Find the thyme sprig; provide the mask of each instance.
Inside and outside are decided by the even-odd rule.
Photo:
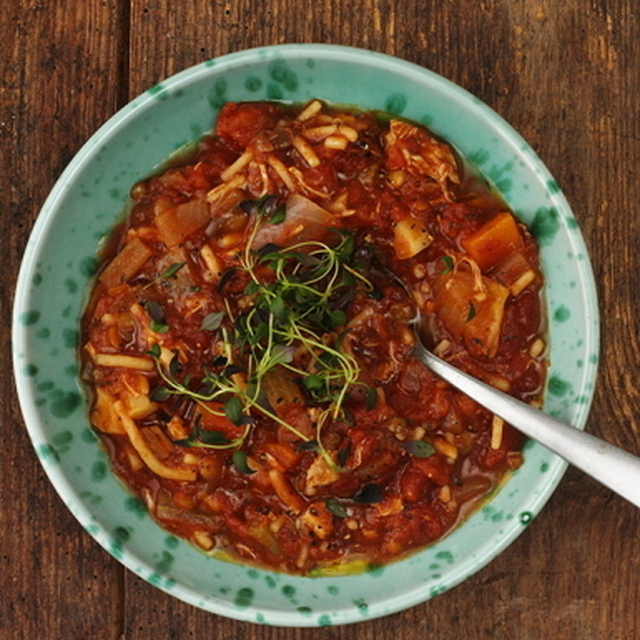
[[[246,310],[234,314],[227,300],[225,310],[205,319],[202,328],[219,332],[225,364],[221,371],[204,371],[199,390],[193,391],[192,379],[178,380],[178,366],[164,367],[158,345],[151,351],[164,384],[155,392],[167,397],[174,395],[187,395],[204,410],[218,416],[225,416],[243,431],[233,439],[223,439],[195,425],[187,439],[177,443],[191,446],[238,450],[244,443],[254,423],[253,415],[262,414],[294,433],[301,441],[314,446],[332,468],[338,467],[322,443],[322,430],[332,420],[349,420],[345,405],[350,389],[360,384],[360,368],[355,358],[342,347],[347,317],[346,312],[358,288],[373,293],[374,287],[364,274],[349,263],[354,262],[355,238],[349,231],[331,230],[336,243],[314,240],[300,241],[284,248],[270,243],[257,250],[252,248],[258,228],[264,220],[277,225],[286,215],[275,197],[270,196],[243,204],[242,209],[252,214],[253,223],[239,266],[250,278],[243,294],[253,302]],[[301,389],[319,409],[313,440],[283,419],[263,399],[263,382],[265,377],[276,368],[284,368],[299,384]],[[367,402],[376,397],[373,390],[367,387]]]

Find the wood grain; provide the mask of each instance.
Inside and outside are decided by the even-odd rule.
[[[37,212],[60,172],[89,135],[130,98],[183,68],[231,51],[282,42],[321,42],[358,46],[395,55],[435,70],[475,94],[508,120],[534,147],[560,183],[581,225],[591,255],[602,312],[602,345],[600,377],[588,430],[640,454],[640,323],[636,300],[640,297],[640,218],[636,206],[640,160],[640,26],[636,0],[349,0],[193,0],[187,4],[163,0],[12,0],[0,15],[0,231],[5,244],[0,255],[1,358],[4,371],[11,371],[9,315],[19,262]],[[0,449],[0,639],[127,639],[184,638],[312,640],[403,638],[528,640],[541,638],[630,640],[640,637],[640,521],[638,511],[578,472],[570,470],[545,509],[506,552],[466,582],[432,601],[393,616],[343,627],[306,630],[260,627],[217,617],[175,600],[120,567],[80,528],[51,488],[29,445],[12,384],[1,390],[3,445]]]

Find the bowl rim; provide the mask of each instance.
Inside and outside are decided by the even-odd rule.
[[[57,206],[65,197],[69,184],[103,141],[114,135],[131,120],[151,108],[157,101],[152,91],[146,90],[118,110],[88,138],[58,178],[43,205],[31,231],[19,271],[14,298],[12,321],[13,367],[20,407],[33,445],[44,440],[43,433],[30,390],[22,383],[24,377],[17,354],[28,341],[26,329],[19,318],[27,309],[29,287],[42,243],[55,223]],[[292,43],[252,48],[223,55],[189,67],[161,81],[163,89],[177,90],[203,78],[214,77],[262,58],[266,54],[276,53],[286,58],[318,56],[325,60],[343,60],[346,56],[351,63],[382,66],[404,76],[416,74],[438,84],[448,95],[473,105],[477,115],[499,129],[513,145],[527,145],[519,133],[492,109],[465,89],[442,76],[417,64],[379,52],[341,45],[306,43]],[[473,575],[509,546],[522,531],[514,528],[499,543],[480,547],[471,570],[463,563],[449,575],[446,586],[447,590]],[[581,284],[592,329],[588,337],[592,353],[599,353],[599,325],[597,293],[591,263],[587,258],[580,266]],[[202,595],[183,585],[181,593],[153,585],[186,602],[212,612],[239,620],[254,622],[255,609],[240,611],[211,599],[203,606]],[[92,514],[85,504],[64,498],[76,495],[76,490],[67,477],[55,468],[43,464],[43,468],[59,496],[81,524],[89,522]],[[394,613],[428,600],[432,596],[415,590],[412,598],[405,594],[386,600],[384,606],[363,619],[355,610],[336,618],[334,624],[352,623]],[[558,458],[547,477],[546,488],[527,502],[532,514],[537,514],[554,492],[568,465]],[[277,611],[278,625],[303,627],[316,625],[316,621],[305,618],[294,612]],[[126,549],[117,561],[146,580],[153,570],[130,557]],[[587,401],[577,410],[575,427],[584,429],[592,402],[597,372],[596,366],[592,374],[593,386]],[[576,251],[587,251],[579,229],[574,229],[570,239]],[[552,177],[538,156],[532,150],[527,159]],[[90,535],[112,556],[105,536],[89,531]],[[567,211],[572,211],[563,193],[554,194],[558,205]]]

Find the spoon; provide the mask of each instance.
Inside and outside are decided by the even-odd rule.
[[[465,393],[481,405],[515,427],[526,436],[536,441],[635,505],[640,507],[640,458],[635,456],[604,441],[552,417],[474,378],[432,354],[424,345],[416,331],[415,356],[427,367],[446,381]]]

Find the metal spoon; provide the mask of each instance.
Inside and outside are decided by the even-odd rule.
[[[529,437],[537,441],[613,491],[640,507],[640,458],[550,416],[476,379],[433,355],[424,345],[416,331],[415,355],[421,362],[435,373]]]

